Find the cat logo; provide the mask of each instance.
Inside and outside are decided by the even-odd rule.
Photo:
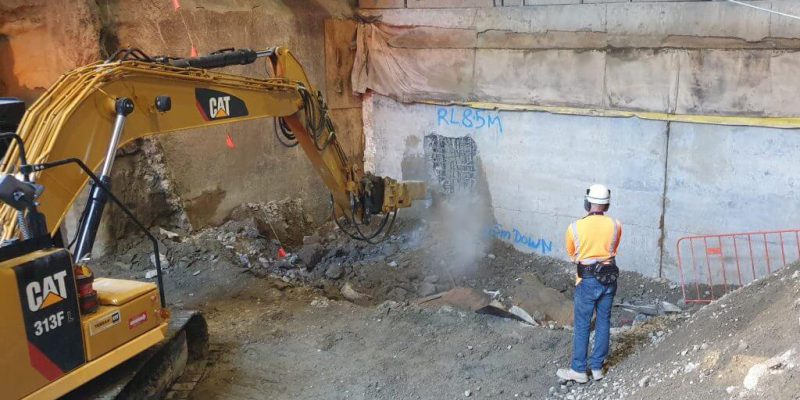
[[[222,118],[230,116],[230,96],[222,96],[220,97],[211,97],[209,100],[209,104],[210,118],[213,119]]]
[[[36,281],[30,282],[26,287],[27,300],[29,311],[35,312],[58,303],[67,298],[67,294],[65,278],[67,275],[67,271],[62,271],[46,277],[40,282]]]
[[[213,121],[230,118],[243,117],[248,115],[248,110],[246,105],[243,100],[232,94],[216,90],[203,88],[195,88],[196,107],[204,121]]]

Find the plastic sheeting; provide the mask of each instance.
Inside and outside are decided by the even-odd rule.
[[[416,38],[415,48],[393,47],[390,42],[415,29],[411,27],[399,27],[382,24],[360,24],[357,33],[357,48],[354,65],[351,77],[353,90],[358,93],[364,93],[369,89],[404,102],[428,100],[468,100],[472,87],[472,75],[474,56],[474,49],[458,48],[436,48],[437,34]]]

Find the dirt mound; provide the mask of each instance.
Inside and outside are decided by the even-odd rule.
[[[570,395],[576,399],[616,399],[620,398],[653,399],[723,399],[734,398],[757,399],[796,399],[800,390],[800,345],[797,340],[800,329],[800,265],[795,264],[726,296],[696,312],[686,323],[612,369],[608,379],[602,384],[574,388]]]

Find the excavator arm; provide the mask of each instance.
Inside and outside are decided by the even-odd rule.
[[[226,50],[201,57],[189,58],[149,57],[137,50],[124,50],[108,60],[76,69],[64,75],[31,106],[21,122],[18,133],[25,143],[28,165],[41,164],[71,158],[81,159],[110,183],[110,171],[116,150],[130,141],[153,135],[269,117],[278,118],[284,137],[297,141],[330,191],[341,215],[357,225],[349,229],[356,238],[372,239],[373,235],[362,235],[358,225],[370,221],[370,215],[394,213],[424,195],[425,187],[421,182],[398,182],[388,178],[379,178],[363,172],[359,163],[349,160],[339,144],[321,95],[314,90],[297,59],[286,48],[275,48],[264,51]],[[33,171],[28,178],[45,189],[37,200],[38,210],[45,217],[49,234],[54,235],[88,178],[79,168],[61,167]],[[211,69],[231,65],[251,63],[266,57],[274,72],[274,77],[262,79],[226,74]],[[3,204],[0,214],[3,226],[3,240],[18,236],[18,211]],[[20,147],[12,143],[2,165],[6,175],[32,171],[21,167]],[[84,256],[79,250],[76,259]]]

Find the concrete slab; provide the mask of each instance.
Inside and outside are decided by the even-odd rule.
[[[552,31],[537,33],[524,33],[496,30],[488,30],[479,34],[477,44],[478,48],[505,49],[578,49],[582,50],[591,49],[605,49],[608,45],[607,34],[600,32],[572,32]]]
[[[380,16],[382,22],[395,25],[414,26],[427,26],[449,28],[475,28],[475,18],[477,11],[482,10],[477,8],[463,9],[417,9],[407,9],[363,10],[367,16]]]
[[[524,5],[528,6],[545,5],[554,5],[575,4],[581,4],[581,0],[524,0]]]
[[[771,93],[772,75],[770,68],[772,52],[764,51],[747,51],[698,50],[682,52],[679,56],[680,72],[677,109],[677,113],[700,114],[769,115],[777,111],[772,105],[780,105],[766,94]],[[720,71],[727,71],[722,75]]]
[[[800,62],[800,52],[780,52],[771,56],[769,65],[770,71],[771,81],[769,86],[771,90],[767,93],[762,93],[761,97],[765,100],[765,107],[767,114],[775,116],[795,116],[800,115],[800,107],[799,109],[796,102],[800,88],[800,75],[797,68]]]
[[[618,49],[609,51],[606,57],[605,89],[606,93],[606,107],[614,109],[627,109],[666,112],[674,111],[677,96],[679,61],[679,51],[669,50],[648,50]]]
[[[762,11],[725,2],[661,2],[657,3],[615,3],[607,4],[607,31],[613,34],[658,35],[679,35],[741,38],[752,41],[759,40],[769,36],[770,14]],[[751,3],[769,8],[770,4],[766,1],[755,1]]]
[[[358,8],[363,8],[367,9],[371,8],[375,9],[396,8],[405,8],[405,0],[359,0]]]
[[[470,49],[476,47],[477,33],[472,29],[462,29],[431,27],[416,27],[410,28],[388,40],[388,44],[392,47],[401,48],[415,48],[428,49],[439,48]]]
[[[494,7],[494,0],[406,0],[406,8],[460,8],[483,7]]]
[[[516,103],[561,105],[594,104],[601,104],[603,100],[605,53],[600,51],[548,50],[539,51],[527,50],[477,50],[475,65],[475,97],[487,101],[495,100]]]
[[[770,17],[770,36],[778,38],[800,38],[800,23],[796,20],[784,16],[772,14]],[[800,15],[800,2],[793,0],[771,0],[772,10],[786,13],[794,15]]]

